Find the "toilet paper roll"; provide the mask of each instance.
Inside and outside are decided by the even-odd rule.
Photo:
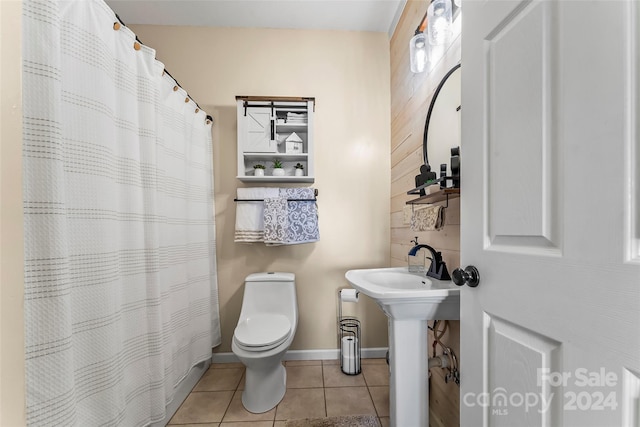
[[[347,356],[348,357],[352,357],[356,356],[356,351],[357,337],[347,336],[342,338],[341,343],[341,353],[343,357]]]
[[[341,343],[342,369],[344,373],[351,374],[355,374],[359,371],[359,367],[360,361],[357,352],[357,342],[358,342],[356,337],[347,336],[342,338]]]
[[[359,297],[358,292],[354,289],[342,289],[340,292],[340,297],[341,301],[346,302],[358,302]]]
[[[353,375],[357,373],[358,371],[358,361],[356,357],[348,357],[344,356],[342,360],[342,369],[344,373]]]

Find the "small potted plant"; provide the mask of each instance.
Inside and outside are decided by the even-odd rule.
[[[254,170],[254,176],[264,176],[264,174],[265,166],[261,164],[257,164],[253,166]]]
[[[295,170],[295,176],[303,176],[304,174],[304,165],[300,163],[298,163],[294,166]]]
[[[285,174],[282,163],[280,159],[275,159],[273,162],[273,171],[272,175],[275,176],[284,176]]]

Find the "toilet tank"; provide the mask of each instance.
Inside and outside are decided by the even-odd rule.
[[[264,272],[251,274],[245,278],[244,293],[242,307],[240,317],[242,319],[253,313],[259,312],[276,313],[287,315],[294,322],[297,318],[297,302],[295,284],[295,276],[293,273],[279,272]]]

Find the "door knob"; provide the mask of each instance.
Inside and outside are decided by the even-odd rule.
[[[452,273],[452,279],[455,284],[462,287],[465,283],[470,287],[474,287],[478,286],[480,279],[479,273],[476,267],[472,266],[468,266],[463,270],[460,268],[456,268]]]

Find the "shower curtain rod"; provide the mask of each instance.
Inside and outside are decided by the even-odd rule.
[[[176,85],[183,89],[184,91],[184,89],[180,84],[169,72],[165,67],[164,69],[164,73],[165,73],[175,81]],[[187,92],[187,96],[194,102],[199,110],[203,110],[202,109],[198,104],[188,93],[185,89],[185,92]],[[119,22],[124,26],[126,26],[126,25],[115,11],[114,12],[114,13]],[[213,119],[212,116],[207,114],[205,118],[209,120],[213,123]],[[144,44],[138,37],[136,33],[135,38],[136,36],[136,41],[141,44],[144,45]]]

